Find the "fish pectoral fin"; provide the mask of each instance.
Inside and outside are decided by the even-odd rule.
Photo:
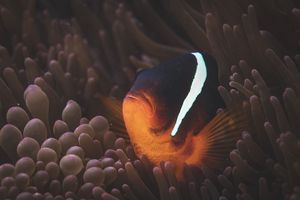
[[[234,150],[237,140],[240,138],[242,131],[247,130],[249,123],[249,117],[242,108],[233,108],[231,109],[222,111],[215,116],[200,132],[196,137],[195,144],[198,140],[201,144],[199,145],[202,152],[200,159],[198,163],[203,166],[204,165],[210,168],[218,170],[222,170],[228,163],[229,159],[228,159],[230,151]]]
[[[105,118],[106,116],[111,124],[110,129],[110,130],[114,131],[116,134],[117,135],[126,139],[129,139],[129,137],[126,130],[125,124],[123,119],[122,110],[122,101],[114,98],[101,95],[100,96],[100,102],[103,106]]]

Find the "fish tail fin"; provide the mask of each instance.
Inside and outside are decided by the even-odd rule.
[[[242,131],[247,130],[249,123],[249,118],[245,111],[241,107],[233,108],[219,112],[201,131],[196,137],[197,140],[201,141],[202,144],[200,146],[202,152],[200,160],[198,162],[201,166],[205,166],[216,170],[222,170],[228,164],[229,160],[228,158],[230,151],[234,149],[237,141],[240,138]]]
[[[105,117],[107,117],[109,122],[111,123],[110,129],[115,132],[115,134],[119,136],[127,139],[129,138],[126,130],[125,125],[123,118],[122,111],[122,101],[114,98],[101,95],[99,96],[100,100],[101,105],[102,103],[103,110]]]

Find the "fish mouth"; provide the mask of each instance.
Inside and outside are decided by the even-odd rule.
[[[155,98],[148,94],[144,92],[138,91],[139,92],[133,91],[131,91],[126,95],[125,100],[132,101],[141,102],[150,108],[151,113],[152,114],[148,115],[148,119],[150,119],[156,121],[157,119],[158,118],[162,116],[162,114],[161,110],[158,105],[154,104],[156,103]],[[160,121],[159,125],[157,124],[149,124],[148,131],[156,135],[159,135],[163,133],[168,130],[168,129],[172,123],[172,120],[168,119],[164,119],[166,120]]]
[[[130,101],[134,100],[132,101],[140,101],[144,103],[150,107],[153,115],[155,114],[155,107],[152,103],[150,99],[151,98],[147,96],[147,95],[142,92],[139,92],[131,91],[126,95],[125,99]]]

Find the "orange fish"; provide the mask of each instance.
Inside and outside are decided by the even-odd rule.
[[[172,161],[175,165],[176,175],[178,179],[183,179],[183,169],[186,164],[199,167],[204,166],[214,169],[222,169],[228,159],[228,153],[233,149],[242,129],[245,127],[246,121],[241,113],[235,109],[222,111],[216,114],[217,109],[224,106],[223,101],[218,92],[218,78],[217,65],[213,58],[207,55],[197,52],[186,54],[152,68],[144,70],[137,74],[135,82],[123,101],[123,118],[132,144],[137,155],[146,155],[153,165],[158,166],[161,161]]]

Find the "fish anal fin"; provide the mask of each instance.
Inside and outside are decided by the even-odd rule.
[[[186,163],[191,165],[202,166],[204,165],[212,169],[221,170],[228,164],[229,159],[228,159],[230,151],[234,149],[237,141],[240,137],[242,131],[247,130],[248,124],[249,122],[247,114],[240,108],[232,108],[234,109],[225,110],[220,112],[195,136],[193,140],[195,155],[191,155],[186,161]],[[202,152],[197,154],[196,152]]]

